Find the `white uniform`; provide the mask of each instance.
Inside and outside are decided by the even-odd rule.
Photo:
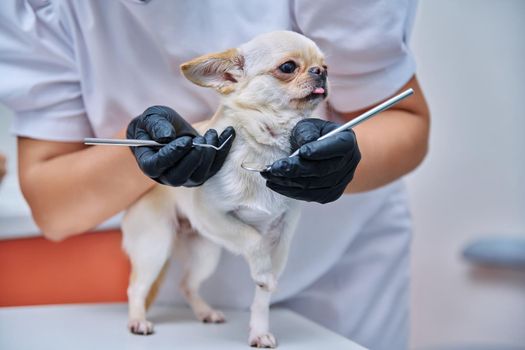
[[[110,137],[150,105],[159,104],[171,106],[191,122],[210,117],[217,106],[218,98],[214,91],[201,88],[186,81],[178,72],[181,63],[202,54],[234,47],[263,32],[286,29],[301,32],[315,41],[326,54],[331,85],[329,100],[334,109],[342,112],[356,110],[375,103],[393,94],[415,73],[415,63],[407,44],[415,10],[415,1],[411,0],[243,1],[213,1],[63,0],[2,0],[0,4],[0,100],[15,111],[14,134],[47,140],[78,141],[85,137]],[[291,308],[373,349],[406,349],[408,340],[408,303],[410,220],[403,184],[397,182],[368,193],[343,197],[335,203],[324,205],[305,203],[301,222],[293,244],[289,262],[273,301]],[[248,307],[252,297],[253,287],[246,264],[239,258],[224,253],[218,271],[204,286],[203,294],[215,306]],[[180,302],[175,278],[167,278],[158,302]]]

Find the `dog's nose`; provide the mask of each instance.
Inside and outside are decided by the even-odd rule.
[[[308,71],[310,73],[317,75],[321,75],[323,72],[322,68],[317,66],[313,66],[315,67],[311,67]]]
[[[322,67],[316,66],[315,66],[308,69],[308,73],[314,78],[318,81],[322,82],[323,84],[326,80],[327,76],[327,70]]]

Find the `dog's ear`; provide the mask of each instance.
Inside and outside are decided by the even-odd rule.
[[[209,54],[205,55],[184,63],[180,67],[182,72],[187,79],[198,85],[206,87],[212,87],[216,89],[221,93],[226,94],[234,90],[234,86],[243,75],[244,61],[244,57],[239,53],[237,49],[230,49],[224,52]]]

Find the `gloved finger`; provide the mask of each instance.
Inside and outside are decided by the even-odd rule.
[[[300,121],[295,125],[291,132],[290,141],[292,152],[298,148],[305,144],[316,140],[322,135],[321,132],[324,126],[327,122],[323,120],[314,118],[308,118]]]
[[[209,172],[210,177],[219,171],[223,164],[231,148],[236,135],[235,131],[233,127],[229,126],[223,131],[219,137],[218,142],[219,147],[224,144],[221,150],[216,152],[213,164]]]
[[[170,168],[165,171],[159,178],[163,183],[169,184],[173,186],[179,186],[187,183],[190,178],[196,169],[200,166],[203,157],[203,153],[198,149],[194,147],[177,163],[172,163]],[[204,137],[199,136],[195,138],[194,137],[193,142],[198,143],[204,143]]]
[[[195,130],[191,124],[190,124],[172,108],[165,106],[152,106],[147,109],[143,115],[156,114],[170,121],[170,122],[175,129],[176,135],[177,137],[184,136],[188,136],[195,137],[200,134]]]
[[[175,130],[172,124],[167,119],[163,120],[167,123],[163,129],[164,135],[154,135],[152,131],[148,129],[151,128],[151,123],[155,123],[155,120],[159,118],[159,116],[154,114],[148,114],[144,113],[135,118],[131,120],[126,131],[126,138],[130,139],[147,140],[154,140],[163,143],[167,143],[175,138]],[[147,112],[151,107],[146,110]]]
[[[200,164],[198,168],[196,168],[190,178],[191,181],[196,184],[201,184],[207,179],[208,173],[212,165],[217,151],[211,148],[207,148],[203,147],[195,146],[202,154],[202,159]],[[205,144],[217,146],[218,144],[218,136],[216,130],[210,129],[205,133],[204,138],[204,142],[199,142],[195,141],[196,144]]]
[[[134,139],[145,140],[153,140],[152,136],[150,136],[149,132],[145,129],[138,126],[137,126],[134,131],[133,135],[131,136],[128,135],[128,138]],[[169,139],[169,141],[168,142],[164,142],[165,140],[166,139],[162,138],[162,142],[157,140],[154,140],[161,143],[168,143],[174,139],[175,138]]]
[[[287,178],[275,176],[272,175],[267,172],[261,172],[261,176],[267,181],[267,186],[269,183],[285,187],[292,188],[300,189],[304,189],[304,187],[300,184],[296,182],[296,178]]]
[[[147,176],[152,177],[156,177],[160,175],[164,169],[156,169],[153,164],[156,156],[157,151],[152,148],[148,147],[136,147],[136,149],[132,149],[132,153],[133,153],[138,164],[140,168]]]
[[[267,181],[277,185],[293,188],[307,190],[323,188],[327,188],[331,186],[340,182],[345,175],[338,172],[331,174],[327,176],[315,177],[296,177],[292,178],[277,176],[273,176],[269,174],[263,175],[263,176]]]
[[[139,125],[139,129],[145,130],[150,138],[160,143],[167,143],[171,141],[176,138],[177,134],[175,128],[172,124],[171,121],[164,116],[157,114],[147,114]],[[142,133],[138,137],[143,136]]]
[[[279,159],[274,162],[269,169],[268,173],[274,176],[293,178],[300,177],[318,177],[325,176],[337,172],[345,165],[342,157],[320,160],[314,160],[302,159],[296,156]]]
[[[324,173],[317,175],[308,176],[304,175],[295,177],[289,176],[272,175],[268,170],[260,173],[263,178],[270,182],[284,186],[306,189],[314,189],[335,186],[338,184],[346,181],[346,183],[352,180],[356,168],[360,160],[360,155],[357,151],[350,160],[344,158],[341,163],[341,168],[331,172]]]
[[[224,145],[223,149],[230,148],[236,136],[236,134],[235,129],[231,126],[229,126],[224,129],[220,135],[218,140],[219,146],[223,145],[226,141],[227,140],[229,141]]]
[[[152,147],[136,147],[134,150],[134,154],[140,167],[146,175],[155,178],[159,177],[161,174],[184,157],[191,149],[192,143],[191,137],[184,136],[176,139],[164,146],[159,150]]]
[[[340,126],[340,124],[328,121],[325,121],[325,123],[321,125],[321,136],[322,136],[334,130]]]
[[[299,151],[299,156],[302,158],[312,160],[320,160],[340,157],[347,156],[355,150],[357,143],[354,132],[351,130],[340,132],[325,139],[309,143],[302,146]]]
[[[214,129],[210,129],[205,132],[204,137],[206,144],[216,146],[216,147],[219,146],[219,139],[217,131]]]
[[[139,118],[141,117],[134,117],[130,122],[126,130],[126,138],[129,139],[134,139],[136,138],[136,134],[137,126],[139,122]]]
[[[266,186],[272,190],[283,195],[294,199],[311,202],[316,202],[324,204],[332,201],[340,197],[342,193],[338,195],[333,193],[333,187],[320,188],[306,191],[299,189],[289,188],[289,187],[267,182]]]

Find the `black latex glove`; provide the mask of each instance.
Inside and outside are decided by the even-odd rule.
[[[355,135],[351,129],[344,131],[320,141],[315,140],[340,126],[335,123],[318,119],[311,118],[299,121],[292,131],[290,139],[293,152],[300,147],[299,155],[289,158],[280,159],[273,163],[269,171],[262,172],[261,175],[267,180],[266,185],[271,189],[290,198],[321,203],[328,203],[334,201],[340,197],[352,179],[356,168],[361,158]]]
[[[163,106],[151,106],[143,114],[133,119],[127,127],[127,138],[132,139],[151,140],[168,144],[162,147],[130,147],[140,167],[145,174],[154,180],[165,185],[190,187],[199,186],[219,171],[227,156],[236,133],[232,127],[226,128],[219,137],[215,130],[211,129],[206,132],[204,136],[199,136],[198,132],[173,109]],[[207,147],[192,147],[192,143],[205,144],[203,143],[219,146],[231,135],[233,135],[226,145],[220,151]]]

